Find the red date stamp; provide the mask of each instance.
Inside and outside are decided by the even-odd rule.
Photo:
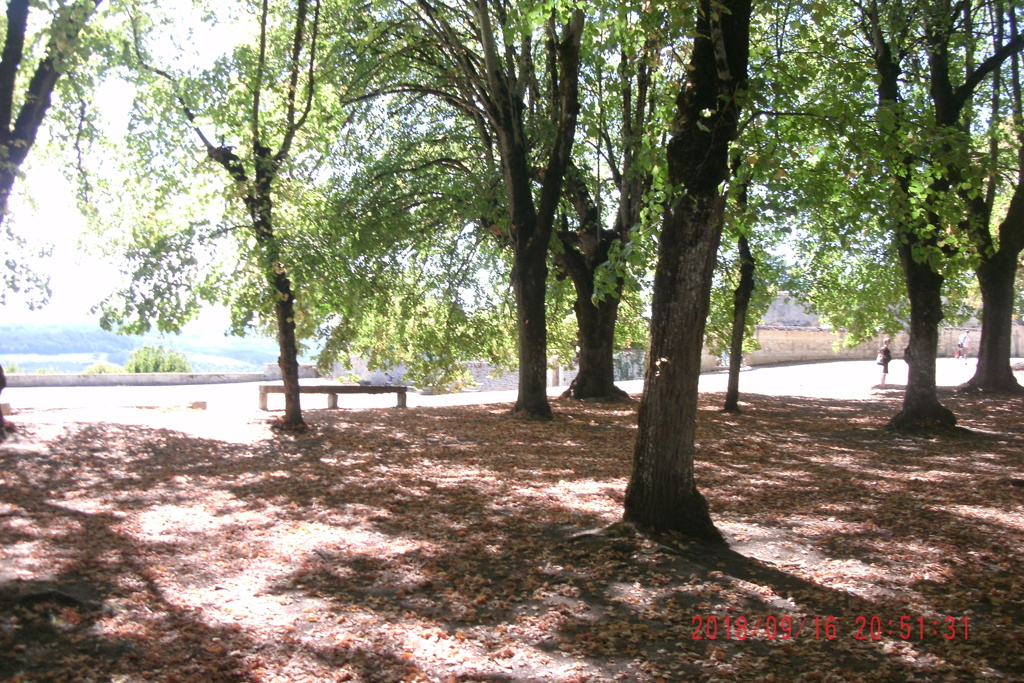
[[[691,639],[698,640],[742,640],[755,638],[784,640],[802,638],[812,638],[818,640],[832,640],[848,635],[857,640],[880,640],[887,637],[905,640],[924,640],[929,638],[960,639],[967,640],[969,636],[969,617],[908,617],[889,618],[878,616],[854,616],[851,626],[849,618],[844,621],[837,616],[723,616],[693,616],[690,623],[693,628]]]

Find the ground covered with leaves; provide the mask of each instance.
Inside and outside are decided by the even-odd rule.
[[[509,419],[507,405],[349,411],[308,411],[309,433],[277,434],[255,413],[236,420],[194,410],[112,410],[101,424],[67,411],[24,417],[0,454],[0,679],[16,681],[487,681],[1024,680],[1024,441],[1021,398],[945,395],[967,430],[952,436],[898,436],[883,429],[902,397],[891,390],[866,401],[747,396],[740,416],[720,413],[721,395],[701,396],[698,478],[729,547],[706,547],[670,537],[649,539],[618,523],[635,434],[636,406],[556,401],[553,423]]]

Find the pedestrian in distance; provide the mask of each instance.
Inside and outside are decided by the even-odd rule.
[[[882,389],[886,388],[886,378],[888,373],[888,369],[892,356],[889,346],[891,342],[890,338],[886,337],[883,341],[882,347],[878,351],[876,360],[877,364],[882,366],[882,370],[880,386]]]
[[[967,360],[971,343],[970,330],[966,330],[960,335],[957,346],[957,356],[955,357],[962,359],[965,364]]]

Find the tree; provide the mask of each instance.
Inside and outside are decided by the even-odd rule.
[[[945,257],[958,255],[964,247],[957,233],[968,233],[973,219],[956,189],[971,185],[968,170],[972,163],[968,133],[972,100],[979,87],[1012,55],[1024,48],[1024,38],[1019,36],[993,49],[992,55],[978,63],[973,60],[972,5],[955,6],[948,2],[920,4],[910,1],[881,6],[874,2],[864,9],[865,32],[871,41],[877,79],[878,121],[886,146],[892,153],[891,175],[898,202],[893,231],[906,281],[910,310],[910,342],[905,356],[910,369],[902,410],[889,422],[892,428],[909,430],[952,427],[957,421],[952,412],[938,401],[935,383],[935,366],[939,324],[943,318],[941,263]],[[901,83],[905,69],[903,63],[921,43],[928,68],[915,72],[917,91],[904,92]],[[906,106],[906,96],[919,97],[920,106],[926,107],[931,120],[911,122],[908,118],[925,112]],[[955,73],[963,68],[964,77],[959,83]],[[910,127],[916,134],[907,142]]]
[[[961,183],[959,191],[965,195],[975,219],[968,223],[977,257],[976,273],[982,297],[982,327],[975,374],[967,384],[967,388],[990,392],[1020,393],[1022,389],[1014,376],[1010,363],[1011,341],[1014,304],[1014,285],[1024,244],[1024,109],[1022,105],[1020,60],[1019,53],[1014,53],[1010,59],[1009,98],[1010,120],[1015,133],[1004,137],[1015,147],[1016,181],[1004,216],[994,234],[990,228],[998,190],[1006,187],[1000,182],[1001,130],[1007,119],[1003,113],[1003,75],[1000,70],[994,70],[992,79],[990,121],[988,132],[989,150],[989,175],[986,190],[983,194],[978,182]],[[1018,20],[1013,8],[1006,14],[1002,5],[997,2],[991,9],[994,28],[992,32],[993,48],[997,51],[1004,41],[1008,23],[1011,44],[1019,40]]]
[[[3,51],[0,57],[0,224],[4,225],[6,236],[12,242],[18,241],[7,220],[10,198],[23,164],[34,145],[40,128],[49,110],[55,89],[63,74],[74,68],[88,52],[83,46],[82,34],[101,0],[76,0],[45,5],[50,14],[50,25],[41,27],[30,19],[30,10],[34,5],[28,0],[8,0],[7,7]],[[0,295],[0,304],[4,301],[7,289],[17,290],[22,279],[27,279],[30,285],[44,290],[46,285],[41,278],[22,271],[16,259],[8,257],[4,261],[4,290]],[[39,42],[43,45],[41,54],[32,49]],[[23,62],[38,57],[33,68]]]
[[[468,383],[465,361],[486,360],[497,366],[514,367],[514,304],[500,280],[508,273],[502,248],[493,234],[499,223],[500,176],[491,170],[477,133],[463,125],[458,112],[441,99],[388,95],[376,97],[356,113],[338,151],[347,163],[324,189],[324,199],[311,217],[310,244],[304,251],[316,258],[320,279],[307,285],[306,296],[316,304],[322,324],[318,334],[323,343],[318,362],[325,364],[357,355],[366,359],[371,368],[388,369],[403,365],[405,382],[442,391]]]
[[[656,104],[667,83],[657,77],[670,25],[663,11],[649,5],[635,6],[619,3],[594,21],[595,27],[584,40],[584,57],[581,71],[585,92],[582,98],[581,127],[583,140],[566,175],[565,197],[574,221],[565,216],[552,249],[561,272],[572,281],[576,294],[573,307],[578,328],[576,340],[578,372],[565,395],[580,399],[614,399],[626,396],[614,383],[614,356],[619,307],[628,281],[630,290],[638,289],[632,271],[646,265],[638,256],[637,234],[641,227],[653,184],[651,149],[657,144],[663,110]]]
[[[424,76],[421,83],[402,82],[393,89],[435,95],[453,103],[480,134],[486,148],[498,150],[507,219],[507,238],[512,250],[511,280],[516,306],[519,388],[514,413],[547,420],[552,414],[546,391],[547,361],[546,298],[548,269],[547,257],[574,141],[579,105],[579,63],[585,12],[579,9],[537,5],[508,6],[483,0],[469,0],[463,5],[443,5],[420,0],[415,4],[416,26],[404,26],[407,53],[416,55],[411,60]]]
[[[158,194],[157,206],[143,226],[131,226],[141,266],[135,270],[135,289],[154,282],[144,294],[121,293],[121,302],[108,302],[106,320],[123,321],[132,313],[141,317],[134,329],[146,328],[153,313],[180,304],[164,321],[173,328],[196,309],[195,297],[227,296],[235,307],[235,330],[251,325],[254,317],[269,313],[280,347],[279,363],[285,390],[285,411],[280,426],[287,428],[303,428],[298,379],[299,327],[303,313],[297,299],[301,254],[295,247],[302,243],[290,229],[298,223],[291,209],[311,182],[310,160],[318,146],[329,145],[337,123],[331,123],[334,112],[325,112],[320,32],[326,15],[319,0],[300,0],[293,6],[280,10],[265,0],[258,7],[253,42],[240,41],[207,72],[196,75],[186,66],[178,73],[155,64],[146,47],[147,22],[156,21],[150,13],[139,11],[133,16],[135,41],[131,49],[134,65],[146,86],[137,104],[135,135],[131,139]],[[174,205],[173,193],[188,193],[203,183],[183,181],[186,167],[197,164],[204,170],[217,169],[227,181],[224,222],[210,230],[206,219],[188,221],[158,203]],[[181,292],[180,274],[201,263],[193,253],[198,247],[212,250],[215,240],[230,235],[237,237],[235,244],[239,259],[229,288],[206,282],[182,301],[161,302],[159,292]],[[346,54],[337,42],[331,45],[339,68]],[[188,223],[166,235],[161,224]],[[197,141],[205,159],[196,160],[191,153]],[[304,128],[323,126],[315,135],[303,135]],[[239,20],[225,7],[222,21]],[[181,268],[167,268],[167,255]],[[172,120],[173,128],[154,122]],[[164,287],[160,278],[173,280]]]
[[[741,233],[737,241],[739,257],[739,278],[734,292],[733,315],[729,353],[729,377],[723,411],[728,412],[739,412],[739,377],[743,360],[744,339],[748,321],[748,312],[755,285],[754,275],[757,263],[752,254],[747,236]]]
[[[640,276],[653,256],[642,237],[655,221],[655,207],[662,188],[655,181],[654,149],[662,143],[669,108],[658,104],[671,85],[668,74],[660,74],[672,24],[662,9],[651,5],[633,6],[620,3],[608,9],[609,17],[600,21],[585,44],[584,83],[588,86],[581,116],[586,145],[577,147],[577,159],[567,176],[566,197],[575,221],[565,220],[553,250],[560,269],[573,282],[578,373],[565,395],[581,399],[619,399],[626,395],[614,385],[614,355],[621,330],[621,304],[626,298],[640,295]]]
[[[651,345],[630,480],[626,490],[624,519],[645,528],[661,531],[672,530],[710,541],[723,540],[710,517],[706,502],[696,487],[694,464],[698,376],[713,273],[723,224],[726,195],[721,187],[729,178],[729,147],[736,138],[747,82],[750,39],[751,4],[748,0],[702,1],[698,9],[686,81],[676,100],[676,119],[672,137],[666,149],[669,181],[677,191],[669,200],[663,222],[652,304]]]

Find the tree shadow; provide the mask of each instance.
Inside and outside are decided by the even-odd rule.
[[[1013,641],[1021,636],[1020,589],[1013,581],[1020,554],[1019,488],[998,483],[1020,467],[1023,449],[1012,409],[999,412],[979,404],[966,410],[976,432],[958,441],[892,436],[881,432],[885,403],[749,398],[743,417],[718,414],[712,397],[701,412],[699,481],[733,547],[710,548],[667,537],[655,540],[626,531],[580,533],[618,520],[635,432],[635,406],[565,405],[550,424],[508,421],[507,406],[309,413],[311,432],[240,444],[195,437],[187,432],[127,425],[77,427],[32,458],[0,449],[5,480],[0,492],[0,532],[14,576],[31,575],[60,591],[89,586],[77,595],[82,648],[69,650],[99,675],[141,675],[150,680],[259,680],[265,671],[290,677],[342,675],[354,680],[526,680],[755,678],[777,672],[796,674],[827,668],[841,677],[874,680],[970,676],[986,668],[1005,678],[1023,673]],[[934,616],[971,616],[971,639],[871,637],[870,622]],[[41,665],[23,629],[24,658],[13,673],[53,674],[71,637],[38,652],[52,661]],[[694,638],[713,616],[719,630],[730,617],[731,636]],[[763,621],[750,638],[735,636],[739,616]],[[51,577],[27,558],[32,551],[57,568]],[[858,616],[867,620],[867,639],[857,640]],[[50,620],[69,605],[55,604],[44,612]],[[836,637],[828,638],[826,618],[835,617]]]

